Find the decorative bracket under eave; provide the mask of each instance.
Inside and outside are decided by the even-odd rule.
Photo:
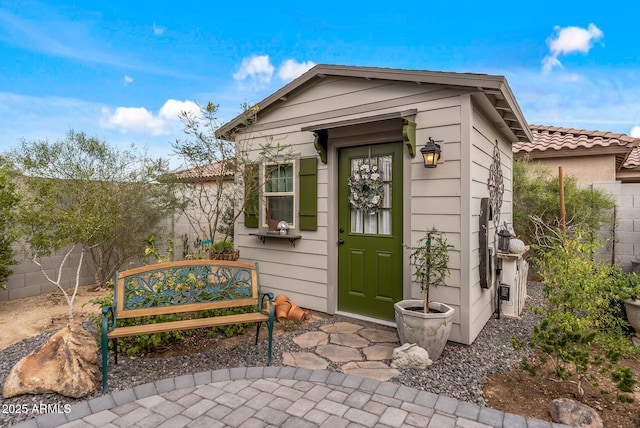
[[[407,146],[409,154],[412,158],[416,156],[416,122],[412,121],[408,119],[403,119],[403,127],[402,129],[403,141]]]
[[[313,133],[315,137],[314,146],[318,153],[320,157],[321,163],[327,164],[327,158],[328,136],[328,132],[325,128],[314,132]]]

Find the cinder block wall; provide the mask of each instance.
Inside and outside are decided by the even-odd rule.
[[[20,264],[11,267],[13,274],[7,279],[7,288],[0,291],[0,301],[12,300],[34,296],[54,291],[58,288],[46,279],[39,267],[30,260],[18,257]],[[189,243],[192,248],[195,240],[198,236],[189,224],[185,217],[177,213],[158,227],[158,235],[156,243],[162,255],[166,252],[167,237],[174,237],[175,260],[181,260],[183,251],[182,236],[186,233],[189,237]],[[77,247],[63,266],[61,285],[66,289],[75,286],[76,272],[80,258],[80,248]],[[52,278],[57,278],[59,266],[68,248],[42,260],[42,264],[48,275]],[[95,269],[89,257],[86,253],[80,273],[80,285],[89,285],[95,283],[94,273]],[[141,258],[130,262],[124,269],[141,265],[144,261],[141,254]]]
[[[610,242],[606,246],[601,252],[601,256],[608,261],[613,259],[616,263],[621,265],[625,271],[632,271],[632,262],[637,261],[640,254],[640,183],[602,182],[593,182],[593,188],[604,190],[615,198],[616,206],[615,244]],[[612,225],[607,225],[602,232],[603,237],[611,237]]]
[[[22,259],[20,264],[11,267],[13,274],[8,278],[6,289],[0,290],[0,301],[11,300],[38,295],[56,290],[56,286],[48,281],[43,274],[39,266],[27,259]],[[75,282],[77,269],[80,259],[80,248],[78,247],[72,253],[66,261],[62,269],[62,278],[61,285],[66,289],[75,286]],[[58,277],[58,270],[63,259],[68,249],[67,248],[49,257],[42,258],[42,266],[49,276],[54,279]],[[89,259],[85,256],[80,274],[80,285],[87,285],[94,283],[94,270]]]

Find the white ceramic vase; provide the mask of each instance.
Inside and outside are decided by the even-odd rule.
[[[636,346],[640,346],[640,300],[625,299],[624,301],[627,314],[627,318],[630,324],[635,330],[635,335],[632,339],[633,344]]]
[[[422,300],[414,300],[403,300],[394,304],[395,316],[397,329],[401,344],[410,343],[414,343],[423,348],[427,351],[430,359],[434,361],[441,355],[447,342],[451,332],[454,309],[445,304],[437,302],[430,302],[429,307],[430,311],[435,311],[425,314],[422,308],[424,304]],[[408,308],[417,308],[421,310],[411,310]]]

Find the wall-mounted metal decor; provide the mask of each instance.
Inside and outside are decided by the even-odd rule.
[[[489,198],[481,198],[479,221],[479,266],[480,286],[485,289],[490,287],[491,283],[491,269],[488,239],[489,220],[491,219],[491,208]]]
[[[489,171],[488,188],[494,226],[496,231],[497,231],[500,224],[500,216],[504,190],[503,176],[501,166],[500,151],[498,145],[498,141],[496,140],[493,153],[493,162],[490,167]]]

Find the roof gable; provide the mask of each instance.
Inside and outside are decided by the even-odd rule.
[[[484,99],[496,112],[496,118],[504,128],[508,129],[515,141],[530,141],[532,136],[525,119],[504,77],[482,74],[442,72],[366,67],[327,65],[317,65],[308,71],[252,107],[253,112],[263,113],[274,108],[298,92],[303,91],[310,85],[330,76],[359,78],[369,80],[386,80],[412,83],[417,85],[430,84],[441,85],[445,87],[470,89],[484,95]],[[242,113],[219,128],[217,132],[218,136],[224,138],[231,138],[246,122],[246,114]]]

